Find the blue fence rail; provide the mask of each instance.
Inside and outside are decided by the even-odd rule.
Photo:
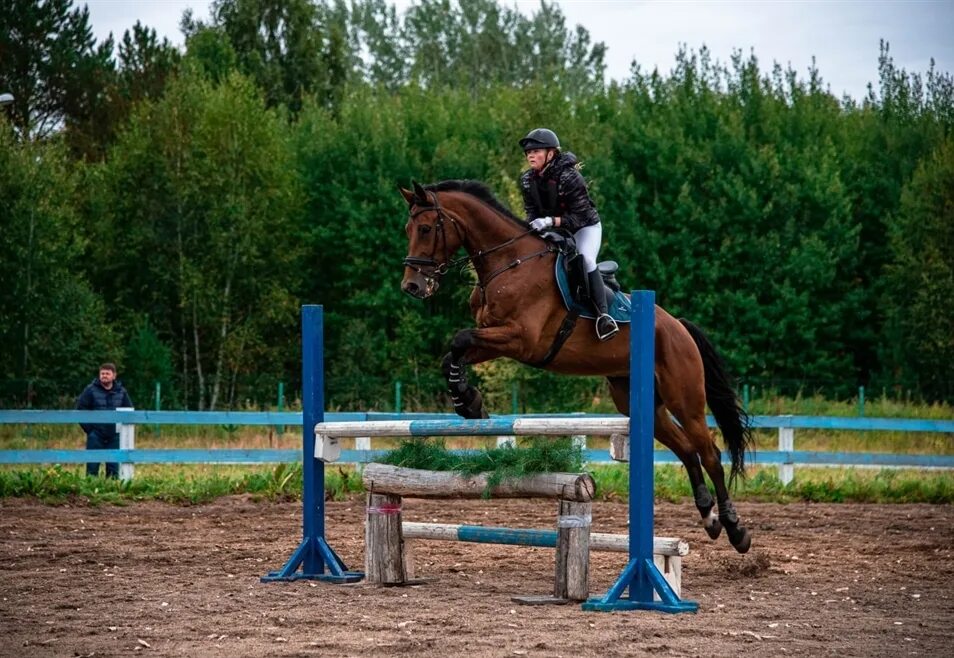
[[[954,420],[840,417],[782,416],[753,416],[753,427],[779,430],[780,450],[758,450],[748,461],[754,465],[773,465],[788,469],[799,466],[894,467],[954,469],[954,455],[813,451],[794,451],[793,438],[796,429],[949,433],[954,441]],[[0,424],[45,425],[87,423],[115,423],[129,425],[302,426],[302,413],[291,412],[107,411],[0,410]],[[182,464],[189,463],[252,464],[301,462],[301,449],[133,449],[96,451],[96,460],[138,464],[153,463]],[[82,449],[45,449],[41,450],[0,450],[0,464],[42,464],[47,463],[78,464],[90,461],[90,453]],[[371,420],[428,420],[457,417],[452,414],[365,412],[330,412],[325,414],[326,422],[349,422]],[[379,458],[383,450],[342,450],[340,463],[367,463]],[[587,449],[585,455],[589,463],[607,463],[612,461],[607,450]],[[657,450],[654,454],[655,463],[673,463],[679,460],[669,451]],[[787,482],[791,476],[790,471],[780,471]],[[547,417],[553,414],[537,414],[532,417]],[[713,419],[708,417],[709,425],[715,427]],[[514,417],[502,414],[501,419]]]
[[[284,424],[302,426],[302,412],[173,411],[154,411],[144,410],[122,411],[32,410],[0,410],[0,424],[28,424],[117,423],[151,425],[236,425],[263,426]],[[752,417],[753,427],[760,428],[835,429],[840,430],[954,433],[954,420],[858,417],[812,416],[781,415],[777,416],[757,415]],[[368,420],[422,420],[459,419],[457,415],[449,413],[325,412],[325,422],[348,422]],[[519,414],[523,418],[563,417],[577,415],[592,417],[619,417],[619,414]],[[499,414],[493,418],[512,419],[519,415]],[[706,416],[710,427],[716,427],[712,416]]]

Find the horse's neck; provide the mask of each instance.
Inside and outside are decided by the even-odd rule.
[[[525,231],[511,220],[477,199],[466,194],[456,194],[446,202],[446,207],[454,213],[460,222],[463,234],[464,248],[472,258],[478,254],[500,247],[499,251],[485,257],[494,260],[509,257],[514,245],[500,246],[518,237]],[[513,244],[526,247],[519,244],[525,240],[521,240]]]

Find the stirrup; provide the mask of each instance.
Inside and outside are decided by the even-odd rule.
[[[607,341],[616,335],[619,331],[619,327],[615,320],[607,313],[602,313],[595,322],[597,336],[600,341]],[[604,332],[600,330],[601,324],[609,324],[609,329]]]

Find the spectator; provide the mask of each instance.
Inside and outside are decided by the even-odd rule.
[[[132,402],[121,382],[116,379],[116,366],[110,362],[100,365],[98,378],[94,379],[84,390],[77,400],[76,410],[114,410],[119,407],[133,407]],[[87,450],[108,449],[119,449],[119,439],[114,423],[104,424],[84,423],[80,425],[87,434]],[[106,463],[106,477],[118,478],[118,463]],[[98,476],[100,463],[89,462],[86,467],[87,476]]]

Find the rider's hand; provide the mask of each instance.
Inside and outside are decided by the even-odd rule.
[[[541,217],[531,221],[530,224],[531,229],[535,231],[540,232],[552,227],[554,224],[554,219],[551,217]]]

